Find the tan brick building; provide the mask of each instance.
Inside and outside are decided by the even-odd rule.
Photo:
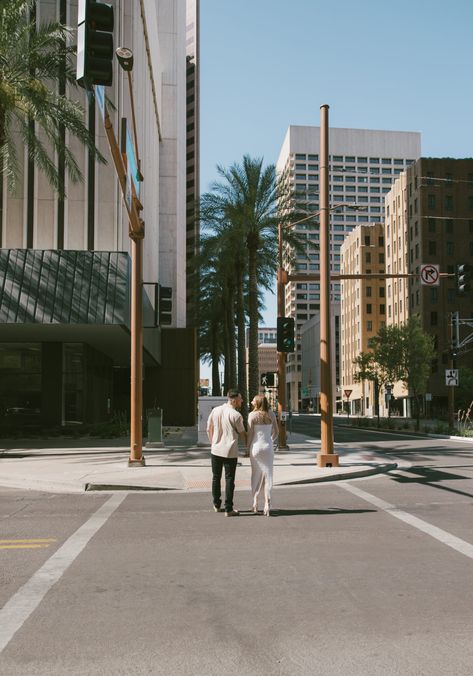
[[[363,393],[361,383],[354,383],[356,369],[352,361],[362,352],[369,352],[369,340],[376,335],[386,319],[385,280],[374,277],[370,279],[351,279],[342,281],[341,306],[341,372],[342,376],[341,391],[352,390],[350,398],[352,413],[373,414],[374,398],[371,384],[365,383]],[[341,248],[341,274],[381,274],[385,272],[385,250],[384,227],[381,223],[358,225],[346,238]]]

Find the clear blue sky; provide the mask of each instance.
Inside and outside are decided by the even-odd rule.
[[[201,0],[201,189],[204,193],[216,177],[215,165],[228,166],[247,154],[275,164],[289,124],[319,125],[320,105],[330,104],[330,126],[421,132],[423,156],[473,157],[473,50],[472,46],[473,0],[399,0],[392,2],[377,0],[291,0]],[[266,325],[275,325],[275,297],[267,297]]]

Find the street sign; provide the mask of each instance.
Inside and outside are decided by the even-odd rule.
[[[95,91],[95,95],[96,101],[102,116],[102,120],[105,120],[106,103],[105,98],[105,87],[102,85],[95,85],[94,89]]]
[[[421,280],[421,284],[431,286],[438,286],[440,281],[439,274],[439,265],[435,264],[422,264],[420,274]]]
[[[134,147],[128,127],[126,118],[122,118],[121,129],[121,149],[122,155],[126,155],[127,167],[127,181],[129,176],[134,187],[136,196],[139,200],[140,196],[140,187],[142,178],[139,170]]]
[[[458,386],[459,382],[459,373],[457,369],[446,369],[445,373],[446,381],[446,385],[449,386]]]
[[[352,393],[352,390],[350,389],[345,389],[344,392],[344,396],[348,399],[349,399]]]

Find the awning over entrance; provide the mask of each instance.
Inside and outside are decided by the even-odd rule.
[[[0,254],[0,342],[85,342],[110,356],[116,365],[128,365],[130,352],[129,324],[130,310],[130,260],[127,252],[112,252],[63,250],[1,249]],[[144,330],[144,364],[155,365],[160,362],[160,329],[156,327]],[[145,326],[150,326],[155,313],[147,296],[144,292],[144,308]]]

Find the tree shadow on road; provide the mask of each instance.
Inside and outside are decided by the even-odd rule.
[[[444,472],[440,469],[421,466],[410,466],[407,471],[410,473],[418,476],[406,476],[401,474],[397,474],[396,470],[388,473],[388,476],[394,481],[398,483],[405,484],[413,483],[419,485],[424,485],[460,495],[473,498],[473,493],[471,493],[439,483],[443,481],[466,480],[470,477],[450,472]]]

